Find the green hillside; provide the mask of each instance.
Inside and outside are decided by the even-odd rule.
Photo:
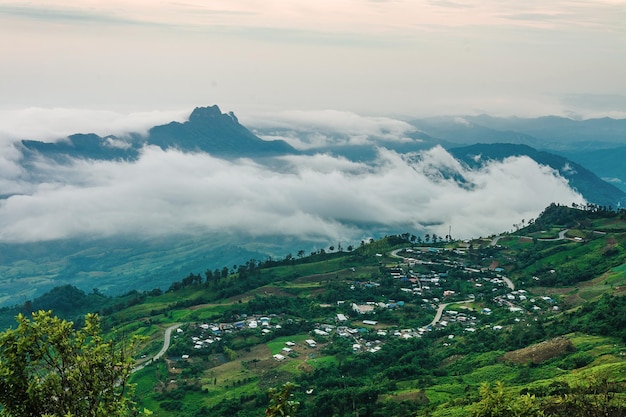
[[[44,308],[77,321],[87,311],[99,311],[108,329],[119,334],[144,336],[143,342],[134,355],[139,366],[131,379],[136,385],[136,402],[159,416],[261,416],[269,403],[268,390],[295,382],[294,400],[298,402],[296,416],[622,416],[626,409],[626,214],[592,206],[571,208],[552,204],[536,219],[520,220],[515,233],[468,241],[407,234],[363,242],[357,248],[328,248],[306,256],[302,251],[279,260],[249,261],[236,267],[193,272],[172,283],[168,291],[132,292],[122,297],[108,297],[65,286],[19,307],[1,309],[3,324],[18,312]],[[164,357],[151,361],[163,346],[165,328],[172,328],[171,344]]]

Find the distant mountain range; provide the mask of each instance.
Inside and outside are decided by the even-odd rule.
[[[233,113],[224,113],[216,106],[195,108],[186,123],[172,122],[165,125],[152,127],[145,136],[134,133],[124,137],[107,136],[101,137],[95,134],[74,134],[63,140],[52,143],[28,140],[22,140],[26,157],[41,154],[59,160],[70,158],[77,158],[107,160],[116,159],[136,159],[142,146],[149,145],[157,146],[165,150],[173,148],[185,151],[203,151],[219,157],[261,157],[297,153],[295,149],[282,140],[268,141],[262,140],[240,124]]]
[[[502,160],[511,156],[526,155],[540,164],[547,165],[559,172],[579,192],[591,203],[614,207],[626,205],[626,170],[623,163],[626,157],[626,120],[602,119],[580,121],[557,117],[544,117],[535,119],[497,118],[484,115],[467,117],[441,117],[410,120],[416,131],[406,133],[408,141],[377,141],[376,137],[371,138],[376,144],[401,153],[414,152],[440,145],[471,168],[477,168],[487,160]],[[26,163],[34,156],[41,155],[61,161],[71,158],[98,159],[136,159],[142,146],[149,145],[192,152],[200,151],[224,158],[260,158],[301,153],[283,140],[263,140],[241,124],[232,112],[222,113],[218,106],[195,108],[185,123],[173,122],[151,128],[146,136],[134,133],[124,137],[107,136],[101,137],[95,134],[75,134],[53,143],[28,140],[22,141]],[[327,152],[343,156],[353,160],[372,160],[376,155],[375,145],[345,145],[315,148],[305,153]],[[336,132],[327,133],[341,139]],[[266,128],[262,133],[275,132]],[[482,156],[477,163],[476,155]]]
[[[456,143],[452,146],[442,145],[447,148],[478,143],[488,144],[507,143],[528,145],[539,150],[561,155],[587,168],[599,177],[626,192],[626,166],[623,162],[626,158],[626,119],[616,119],[606,118],[583,120],[576,120],[560,117],[551,116],[536,118],[498,118],[485,115],[479,116],[449,117],[437,117],[411,120],[410,123],[433,138]]]
[[[474,168],[480,167],[489,161],[496,160],[502,160],[508,157],[525,155],[534,160],[539,164],[551,167],[569,181],[570,186],[578,191],[589,201],[597,205],[615,208],[619,206],[626,206],[626,193],[608,182],[602,180],[585,167],[566,158],[552,153],[537,150],[527,145],[504,143],[494,144],[476,144],[464,147],[447,149],[455,158]]]
[[[436,117],[410,120],[410,123],[433,137],[446,140],[460,144],[483,143],[501,143],[505,142],[525,144],[541,150],[561,151],[609,149],[622,146],[626,143],[626,119],[614,119],[608,118],[581,120],[552,116],[536,118],[499,118],[486,115],[474,116],[452,117]]]

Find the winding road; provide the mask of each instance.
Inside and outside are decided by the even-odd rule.
[[[557,238],[539,238],[536,240],[541,241],[554,241],[567,239],[569,239],[565,237],[565,235],[569,230],[570,229],[565,229],[560,231]]]
[[[169,348],[171,341],[171,335],[174,330],[180,327],[183,323],[177,323],[166,328],[164,336],[164,342],[162,347],[160,351],[152,358],[133,368],[132,372],[136,372],[146,367],[146,366],[159,359],[164,355]]]
[[[569,238],[565,236],[569,229],[564,229],[560,231],[559,230],[558,237],[554,238],[537,238],[537,241],[556,241],[568,239],[569,240],[574,240],[571,238]],[[491,246],[495,246],[501,238],[505,237],[507,235],[499,235],[494,237],[490,243]],[[525,238],[532,239],[532,237],[528,236],[524,236],[510,235],[513,237]]]

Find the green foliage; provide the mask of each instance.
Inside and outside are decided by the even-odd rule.
[[[591,302],[586,304],[580,309],[566,315],[557,322],[558,325],[566,328],[562,330],[579,331],[595,335],[614,336],[626,341],[626,298],[607,295],[595,302]]]
[[[294,417],[299,404],[298,402],[293,399],[294,395],[293,392],[296,387],[296,385],[292,383],[285,383],[281,389],[272,388],[269,392],[270,399],[270,403],[265,412],[267,417]]]
[[[541,409],[538,400],[533,396],[528,394],[520,396],[505,391],[504,383],[497,381],[493,387],[488,383],[483,383],[480,388],[481,400],[471,406],[471,417],[540,417],[544,415]]]
[[[581,368],[593,362],[593,356],[586,352],[577,352],[570,355],[565,358],[559,363],[559,367],[563,369],[568,369],[568,370]]]
[[[133,367],[129,355],[131,347],[124,341],[105,340],[100,333],[100,321],[96,314],[87,314],[83,329],[75,330],[72,323],[53,316],[51,311],[40,311],[32,314],[32,320],[21,315],[17,317],[18,327],[0,333],[0,402],[3,416],[18,417],[27,417],[47,415],[57,417],[75,416],[88,417],[112,417],[129,415],[132,408],[130,399],[131,390],[126,381]]]

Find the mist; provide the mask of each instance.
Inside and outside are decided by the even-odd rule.
[[[27,169],[22,166],[20,144],[9,139],[17,134],[4,135],[0,169],[0,195],[9,196],[0,200],[0,242],[32,242],[66,238],[130,236],[141,237],[225,233],[257,238],[281,236],[312,241],[358,241],[365,236],[399,232],[447,234],[451,227],[453,238],[486,236],[510,230],[513,224],[536,216],[552,202],[566,204],[585,202],[556,172],[523,156],[487,164],[481,170],[470,170],[458,163],[445,149],[438,147],[412,154],[399,154],[384,147],[385,140],[402,140],[410,127],[403,122],[385,118],[368,118],[364,124],[359,115],[323,112],[335,133],[361,138],[358,143],[371,142],[374,137],[387,136],[377,144],[375,160],[366,163],[353,161],[326,153],[284,156],[263,163],[249,159],[224,160],[206,153],[165,150],[152,146],[144,146],[138,159],[131,161],[76,160],[63,164],[41,157]],[[108,121],[119,130],[138,130],[147,123]],[[39,125],[39,138],[67,131],[60,126]],[[291,117],[288,122],[315,127],[313,119],[297,114],[299,121]]]

